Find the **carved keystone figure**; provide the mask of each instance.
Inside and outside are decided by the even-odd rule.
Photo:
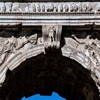
[[[48,30],[49,41],[51,42],[51,43],[55,41],[55,33],[56,35],[54,27],[50,27]]]

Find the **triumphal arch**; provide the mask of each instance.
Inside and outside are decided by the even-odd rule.
[[[51,95],[53,91],[57,92],[61,96],[68,100],[100,100],[100,2],[74,2],[70,2],[66,0],[58,1],[57,0],[53,1],[36,1],[34,0],[29,2],[0,2],[0,100],[21,100],[22,96],[28,97],[34,94],[39,93],[42,95]]]

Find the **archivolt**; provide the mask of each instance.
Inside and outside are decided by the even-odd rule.
[[[38,93],[42,95],[51,95],[53,91],[58,93],[61,96],[69,100],[99,100],[99,93],[94,81],[93,80],[91,77],[90,72],[82,66],[77,62],[67,57],[62,56],[61,53],[53,51],[50,52],[46,52],[48,53],[44,55],[43,53],[31,58],[27,59],[9,73],[7,72],[7,76],[5,81],[0,89],[0,100],[20,100],[23,96],[28,97],[30,96]]]
[[[69,58],[74,60],[81,64],[83,67],[91,71],[91,76],[94,80],[99,90],[100,93],[100,84],[99,86],[100,82],[100,71],[96,65],[94,63],[87,55],[80,51],[76,51],[78,50],[71,48],[70,46],[64,45],[66,46],[62,47],[62,55],[66,57],[70,57]]]
[[[7,59],[3,64],[4,65],[0,66],[0,83],[2,84],[4,82],[6,75],[6,73],[8,69],[12,70],[18,67],[21,63],[27,59],[35,56],[43,52],[44,52],[44,48],[43,44],[39,45],[33,45],[29,48],[24,50],[22,47],[22,50],[18,51],[15,53],[10,54],[10,55]]]

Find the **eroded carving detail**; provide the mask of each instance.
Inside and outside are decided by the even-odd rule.
[[[66,44],[62,49],[62,52],[64,52],[64,56],[70,57],[71,58],[75,60],[81,64],[86,68],[90,70],[91,70],[92,76],[95,81],[97,86],[98,86],[99,92],[100,90],[100,80],[99,82],[100,78],[100,44],[98,42],[100,41],[97,39],[91,39],[89,34],[85,39],[80,39],[78,38],[74,35],[71,36],[74,38],[69,37],[71,38],[65,38]]]
[[[12,10],[14,12],[20,12],[20,7],[19,3],[13,3]]]
[[[43,3],[42,8],[42,12],[45,12],[45,5]]]
[[[70,12],[77,12],[78,10],[78,6],[77,5],[73,3],[73,4],[70,5]]]
[[[6,10],[5,3],[0,3],[0,12],[5,12]]]
[[[54,4],[49,5],[51,6],[47,6],[47,12],[53,12],[54,10]]]
[[[45,48],[52,47],[54,47],[59,48],[60,44],[60,40],[61,34],[62,26],[58,25],[53,25],[55,26],[50,25],[52,26],[47,25],[46,27],[46,25],[42,27],[43,34],[44,44]]]
[[[81,13],[85,12],[89,12],[94,11],[94,12],[99,11],[99,3],[97,3],[97,5],[94,9],[94,5],[96,5],[92,2],[93,3],[83,3],[85,2],[81,3],[72,3],[74,2],[69,3],[63,2],[65,3],[51,3],[53,2],[49,3],[43,3],[45,4],[39,3],[34,3],[36,2],[32,3],[16,3],[9,2],[5,3],[0,3],[0,12],[6,12],[4,13],[9,12],[18,12],[22,13],[25,12],[23,13],[27,12],[25,13],[30,12],[34,12],[38,13],[47,12],[53,12],[51,13],[58,12],[62,13],[67,12],[81,12]]]
[[[0,37],[0,57],[1,55],[0,60],[0,65],[1,65],[9,54],[14,53],[21,48],[25,46],[28,42],[32,44],[35,44],[37,39],[37,34],[34,35],[26,37],[25,36],[23,37],[16,38],[13,36],[10,38],[4,38]]]
[[[36,12],[36,5],[34,4],[29,4],[29,12]]]
[[[65,4],[64,8],[65,12],[68,12],[69,10],[69,8],[67,4]]]

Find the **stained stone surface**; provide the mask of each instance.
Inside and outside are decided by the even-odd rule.
[[[55,40],[55,38],[54,41],[49,40],[53,38],[54,38],[53,35],[49,37],[48,32],[46,33],[47,37],[46,36],[44,41],[44,37],[42,37],[41,27],[34,29],[34,27],[28,29],[23,27],[23,29],[22,30],[8,31],[6,30],[10,30],[8,28],[0,31],[1,48],[1,57],[0,62],[1,60],[0,73],[0,85],[2,90],[8,76],[6,73],[7,73],[7,70],[9,70],[13,71],[20,68],[20,64],[21,64],[28,60],[27,59],[32,58],[35,60],[36,58],[34,57],[41,53],[43,53],[45,58],[44,63],[48,63],[50,64],[45,64],[47,65],[45,66],[50,65],[46,68],[51,71],[52,67],[52,65],[53,63],[53,66],[58,66],[56,62],[51,61],[52,60],[56,61],[56,57],[63,60],[63,59],[61,56],[61,55],[66,57],[64,58],[65,60],[67,56],[71,61],[71,59],[75,61],[76,63],[78,62],[80,66],[81,69],[81,66],[84,70],[84,68],[89,72],[87,72],[95,83],[94,83],[96,88],[98,88],[100,95],[100,70],[99,63],[100,65],[99,57],[100,59],[99,51],[100,53],[99,49],[100,45],[99,44],[100,39],[99,35],[99,31],[87,30],[83,30],[79,31],[79,30],[74,31],[71,29],[72,30],[67,30],[63,28],[62,27],[61,41],[58,39],[60,42],[60,46],[61,50],[59,53],[56,47],[56,43],[55,45],[53,44],[57,42]],[[45,48],[45,42],[50,44],[49,45],[48,48]],[[46,57],[52,62],[51,64],[46,60]],[[50,55],[51,55],[51,59],[47,57]],[[83,91],[87,91],[85,87],[83,90]],[[37,68],[41,70],[41,68],[37,66]],[[49,73],[47,70],[46,73],[49,75]],[[86,78],[88,77],[83,75],[85,79]],[[61,54],[59,55],[53,55],[55,54]],[[41,57],[39,58],[43,60],[44,58],[42,59]],[[75,81],[78,82],[76,81],[81,80],[79,79]],[[50,48],[54,48],[55,49],[50,49]],[[42,62],[39,59],[40,63]],[[25,65],[23,65],[23,69]],[[45,73],[45,72],[41,72],[41,73]],[[91,94],[92,95],[93,95],[92,91]],[[69,73],[72,74],[73,76],[73,73]],[[45,36],[45,35],[46,34],[42,35]],[[62,62],[61,62],[62,64],[64,63]],[[8,83],[7,81],[6,85]],[[9,47],[10,44],[10,49]],[[66,74],[65,76],[67,77]],[[21,83],[20,80],[19,82]],[[4,91],[3,93],[5,94]],[[51,30],[50,32],[52,32]],[[66,63],[68,63],[67,61]],[[56,67],[58,68],[60,67]],[[83,70],[82,72],[84,72]],[[49,49],[51,50],[48,50]],[[30,62],[31,64],[31,61]],[[89,80],[88,81],[89,83]]]
[[[62,96],[70,100],[99,100],[100,92],[100,27],[100,2],[60,2],[14,2],[0,2],[0,96],[2,100],[16,100],[20,98],[25,95],[26,97],[32,94],[40,93],[42,95],[46,94],[49,95],[54,91],[59,93]],[[22,94],[21,94],[17,91],[22,91]],[[27,78],[29,81],[25,82]]]

